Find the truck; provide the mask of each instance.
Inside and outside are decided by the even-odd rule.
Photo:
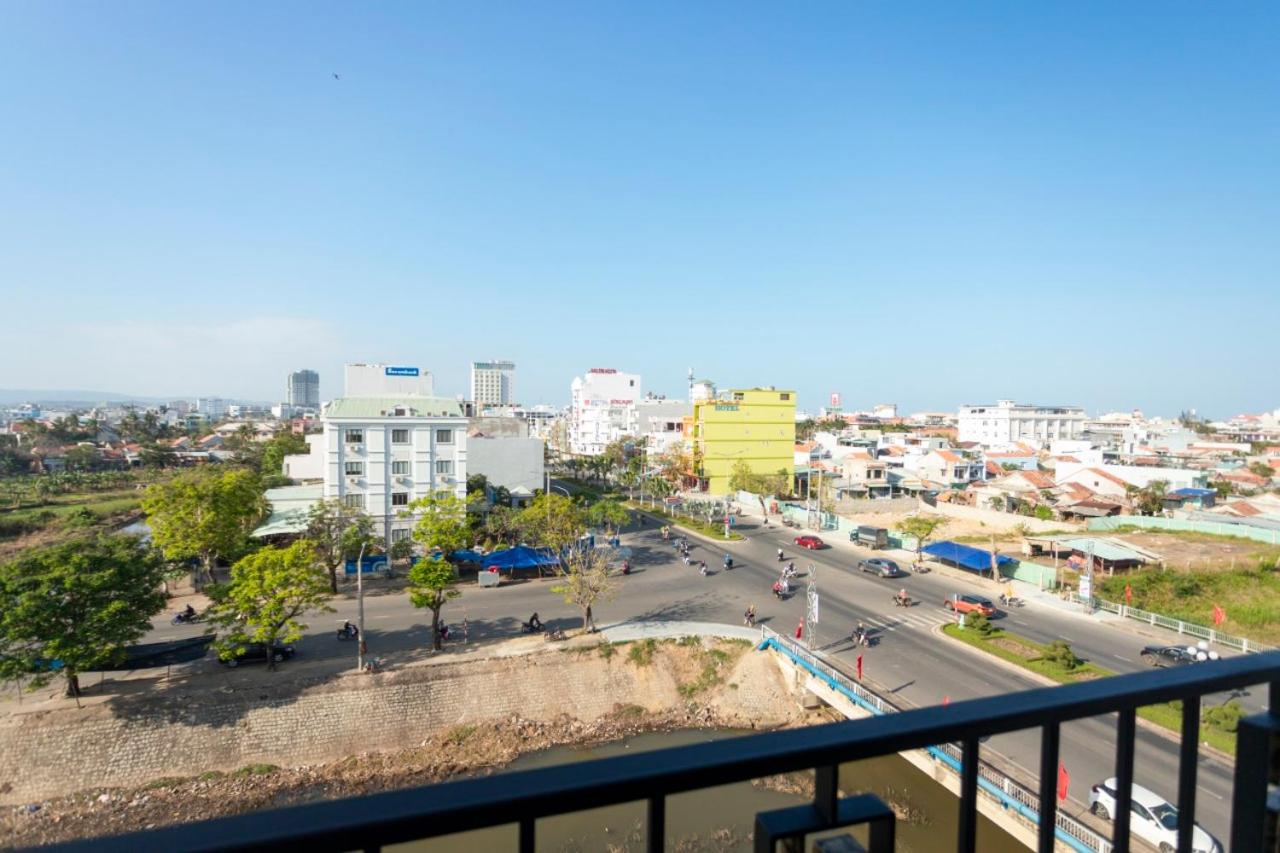
[[[888,530],[880,527],[861,525],[851,531],[849,535],[850,541],[856,544],[866,546],[872,549],[882,549],[888,547]]]

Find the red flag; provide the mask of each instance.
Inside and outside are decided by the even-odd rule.
[[[859,654],[856,659],[857,680],[862,680],[863,672],[863,656]]]
[[[1131,605],[1132,595],[1132,589],[1130,585],[1126,584],[1124,592],[1124,596],[1126,605]]]
[[[803,629],[803,620],[798,623],[795,633],[795,638],[798,640],[802,639]]]
[[[1058,802],[1062,802],[1067,798],[1070,778],[1067,770],[1064,765],[1060,760],[1058,772],[1057,793]]]
[[[1226,617],[1225,610],[1219,605],[1215,604],[1213,610],[1212,620],[1215,627],[1220,626]]]
[[[943,706],[945,706],[949,705],[949,695],[944,695],[943,704],[942,702]]]

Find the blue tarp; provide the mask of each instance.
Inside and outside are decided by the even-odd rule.
[[[456,550],[450,555],[450,559],[456,562],[466,562],[481,563],[486,559],[485,555],[473,550]]]
[[[387,555],[366,555],[360,562],[360,566],[362,573],[367,574],[373,572],[386,570],[387,566]],[[345,563],[345,574],[350,575],[355,575],[357,570],[357,560],[347,560]]]
[[[1201,498],[1218,495],[1216,490],[1209,489],[1185,487],[1165,493],[1169,497],[1196,498]]]
[[[922,552],[938,559],[952,563],[960,567],[976,571],[987,571],[991,569],[991,552],[950,541],[940,541],[922,548]],[[996,559],[999,566],[1011,565],[1016,562],[1013,558],[999,554]]]
[[[558,564],[558,560],[550,551],[521,545],[481,556],[476,562],[485,568],[496,566],[501,569],[510,569],[533,568],[554,566]]]

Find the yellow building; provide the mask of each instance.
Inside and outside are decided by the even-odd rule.
[[[737,463],[745,462],[753,473],[767,476],[785,472],[789,484],[794,475],[795,414],[796,408],[794,392],[763,388],[730,390],[713,399],[695,401],[690,436],[695,476],[710,494],[727,494],[732,470]]]

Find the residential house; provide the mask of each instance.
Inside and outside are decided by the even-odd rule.
[[[1080,485],[1095,495],[1110,498],[1126,499],[1128,494],[1128,483],[1119,477],[1101,468],[1079,468],[1074,471],[1058,477],[1058,484],[1065,486],[1072,484]]]
[[[908,462],[904,466],[922,479],[939,484],[944,488],[963,489],[973,482],[983,480],[985,472],[985,463],[980,459],[964,457],[951,450],[933,450],[913,460],[914,466]]]
[[[837,497],[864,498],[891,498],[895,496],[895,486],[890,480],[887,463],[875,458],[864,452],[853,452],[843,458],[843,477],[836,482]]]

